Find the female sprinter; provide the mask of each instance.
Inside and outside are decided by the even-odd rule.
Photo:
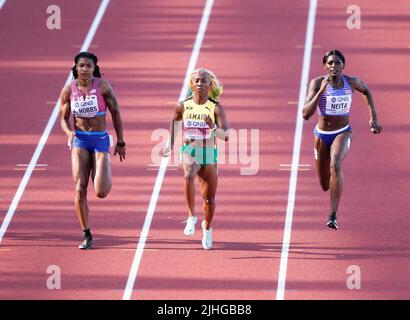
[[[206,216],[201,225],[203,233],[202,246],[206,251],[212,248],[212,230],[211,225],[215,209],[215,197],[218,179],[217,172],[217,153],[215,135],[224,141],[228,141],[228,126],[224,110],[218,99],[222,92],[222,85],[216,76],[208,69],[201,68],[193,71],[190,78],[190,87],[192,94],[189,98],[177,104],[170,126],[170,145],[165,147],[162,151],[162,156],[169,156],[174,144],[174,138],[176,134],[176,128],[175,121],[183,120],[183,145],[180,153],[181,163],[184,174],[184,189],[185,197],[188,208],[188,217],[184,231],[184,235],[194,235],[197,218],[195,210],[195,188],[194,181],[197,176],[200,183],[201,194],[203,199],[203,208]]]
[[[72,69],[74,78],[69,85],[63,88],[60,98],[61,104],[61,127],[66,134],[71,151],[72,172],[75,185],[75,205],[76,213],[83,231],[84,241],[79,245],[79,249],[92,249],[92,236],[89,225],[89,210],[87,200],[87,188],[90,176],[92,178],[95,192],[97,197],[104,198],[108,195],[112,185],[109,152],[110,143],[108,134],[106,130],[106,108],[110,111],[117,138],[114,155],[118,153],[121,162],[125,157],[125,145],[121,118],[118,105],[112,88],[109,83],[101,79],[99,68],[97,64],[98,60],[94,53],[82,52],[74,57],[75,64]],[[71,129],[70,120],[70,113],[73,113],[74,130]]]
[[[319,120],[317,125],[314,130],[314,148],[316,164],[321,186],[324,191],[330,190],[330,214],[326,225],[330,228],[338,230],[337,217],[336,215],[342,192],[343,186],[343,180],[342,163],[348,151],[352,137],[352,129],[349,123],[349,119],[350,111],[354,90],[361,92],[364,96],[369,109],[370,119],[369,121],[370,131],[375,134],[379,134],[383,129],[378,122],[373,98],[370,90],[364,82],[358,78],[345,75],[342,72],[345,66],[345,59],[342,53],[337,50],[331,50],[326,53],[323,58],[323,65],[327,75],[317,77],[310,82],[308,93],[303,110],[303,117],[306,121],[313,115],[318,107]]]

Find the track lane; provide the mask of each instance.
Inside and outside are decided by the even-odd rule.
[[[0,34],[0,42],[8,44],[0,49],[0,84],[3,90],[9,94],[3,94],[3,115],[1,120],[0,139],[0,153],[2,157],[0,168],[1,173],[0,180],[1,191],[0,204],[0,217],[2,222],[8,209],[26,168],[17,164],[28,164],[51,113],[71,65],[72,57],[62,52],[61,47],[69,48],[73,54],[79,49],[81,44],[79,38],[84,39],[99,4],[84,5],[84,20],[76,21],[76,14],[66,5],[62,4],[61,9],[66,19],[61,30],[49,30],[46,25],[47,16],[46,11],[48,5],[45,1],[35,4],[27,4],[22,1],[15,1],[4,8],[0,22],[1,29],[10,31]],[[9,41],[11,31],[13,42]],[[73,2],[74,7],[81,3]],[[36,85],[42,82],[42,88]]]
[[[183,77],[190,51],[186,45],[192,43],[196,33],[181,28],[183,16],[189,19],[183,23],[193,31],[198,24],[202,7],[182,1],[170,2],[154,2],[156,3],[112,2],[109,7],[91,48],[99,57],[103,77],[111,82],[118,98],[124,122],[124,128],[128,149],[126,162],[121,164],[112,155],[113,189],[108,198],[103,200],[96,199],[90,186],[89,191],[89,200],[91,224],[95,240],[95,251],[83,252],[76,248],[81,240],[81,232],[74,214],[73,197],[69,154],[65,144],[65,139],[58,126],[54,128],[49,141],[39,161],[47,161],[49,167],[43,175],[34,174],[4,240],[1,254],[8,257],[2,269],[7,270],[2,280],[0,296],[10,299],[121,299],[155,177],[155,173],[148,170],[151,160],[152,132],[160,126],[156,116],[163,106],[173,99]],[[61,270],[62,290],[49,290],[46,286],[47,275],[46,270],[49,265],[58,265]],[[112,125],[108,130],[113,133]],[[164,41],[173,37],[173,41]],[[59,93],[61,87],[53,93]]]
[[[365,1],[357,1],[362,13],[360,30],[349,30],[346,26],[348,0],[335,3],[319,2],[314,44],[321,47],[314,49],[310,78],[323,73],[321,58],[327,50],[338,48],[346,55],[346,74],[358,76],[369,85],[373,92],[379,119],[385,131],[380,135],[372,135],[368,128],[368,111],[359,93],[355,93],[351,121],[354,136],[349,153],[344,162],[345,185],[339,209],[340,229],[336,232],[325,227],[329,204],[329,194],[321,191],[315,169],[300,174],[297,194],[285,299],[408,299],[410,295],[410,278],[407,266],[409,262],[409,224],[406,214],[409,203],[407,195],[410,190],[407,177],[409,141],[405,125],[408,121],[407,112],[408,107],[404,89],[408,84],[408,78],[402,66],[407,60],[408,44],[403,42],[407,33],[405,17],[410,8],[401,2],[391,6],[381,1],[374,1],[371,5]],[[313,129],[316,121],[312,118],[305,126],[302,145],[301,162],[313,164]],[[347,285],[349,266],[359,266],[361,274],[361,290],[350,290]]]
[[[301,5],[285,6],[283,1],[275,2],[263,1],[257,6],[244,1],[216,1],[212,13],[198,65],[215,71],[224,84],[225,92],[220,100],[225,107],[230,125],[234,130],[246,129],[248,134],[248,153],[250,149],[250,129],[258,129],[260,142],[259,170],[256,175],[240,175],[240,169],[249,168],[249,164],[220,164],[219,169],[220,176],[217,197],[217,206],[214,221],[214,247],[209,251],[202,250],[200,223],[203,217],[199,192],[196,199],[198,219],[197,230],[192,238],[183,235],[184,221],[187,215],[183,195],[181,171],[175,170],[167,172],[147,246],[148,251],[144,254],[132,299],[274,299],[276,287],[286,206],[289,171],[280,170],[280,164],[290,163],[291,157],[296,107],[292,102],[298,94],[298,86],[288,86],[289,82],[297,84],[300,77],[302,49],[296,47],[304,42],[304,30],[285,23],[291,17],[297,17],[306,25],[307,9],[306,1]],[[173,109],[169,108],[163,117],[165,124],[169,121]],[[281,68],[285,63],[289,68]]]

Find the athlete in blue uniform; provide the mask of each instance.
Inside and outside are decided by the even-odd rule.
[[[76,213],[83,231],[84,241],[80,244],[79,249],[91,249],[92,243],[92,237],[89,225],[89,212],[87,200],[87,188],[90,177],[92,178],[95,192],[98,198],[105,198],[111,190],[111,171],[109,153],[110,142],[106,127],[106,108],[110,111],[117,138],[114,155],[118,154],[121,162],[125,157],[125,144],[123,137],[122,121],[117,101],[109,83],[102,80],[97,63],[98,59],[93,53],[81,52],[74,58],[75,64],[72,70],[73,72],[74,80],[62,90],[60,98],[61,104],[61,126],[68,138],[68,143],[71,149],[71,157],[73,177],[75,184],[75,203]],[[73,114],[74,124],[74,132],[70,127],[70,114]]]
[[[303,110],[303,117],[307,121],[315,112],[318,108],[319,121],[314,130],[314,148],[316,164],[321,186],[324,191],[330,190],[330,213],[327,225],[329,228],[338,229],[337,219],[336,215],[342,193],[343,185],[343,180],[342,163],[348,151],[352,137],[352,129],[349,123],[350,111],[354,89],[360,92],[364,95],[369,110],[370,118],[369,122],[370,131],[375,134],[381,133],[382,129],[378,122],[373,98],[370,90],[366,84],[360,79],[342,74],[345,64],[345,59],[342,53],[337,50],[331,50],[326,53],[323,58],[323,66],[327,73],[326,75],[315,78],[310,83],[307,97]]]

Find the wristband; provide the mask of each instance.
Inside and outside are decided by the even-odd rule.
[[[115,144],[119,147],[125,147],[126,145],[126,143],[124,142],[117,142],[117,144]]]

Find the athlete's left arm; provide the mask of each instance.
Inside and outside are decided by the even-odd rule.
[[[228,129],[229,129],[226,117],[225,111],[222,105],[218,102],[216,105],[214,110],[215,114],[215,120],[218,127],[218,128],[215,129],[215,135],[219,138],[223,140],[228,141],[229,139],[229,133]]]
[[[350,77],[348,80],[352,88],[362,93],[368,106],[369,110],[370,119],[369,121],[370,131],[375,134],[381,133],[382,129],[378,122],[377,116],[374,104],[374,100],[371,92],[368,86],[360,79],[356,77]]]
[[[123,137],[123,128],[121,116],[119,109],[118,103],[111,85],[105,80],[100,80],[100,87],[101,93],[111,114],[112,119],[114,128],[116,132],[117,142],[115,147],[114,156],[118,153],[120,157],[120,161],[125,158],[125,143]]]

